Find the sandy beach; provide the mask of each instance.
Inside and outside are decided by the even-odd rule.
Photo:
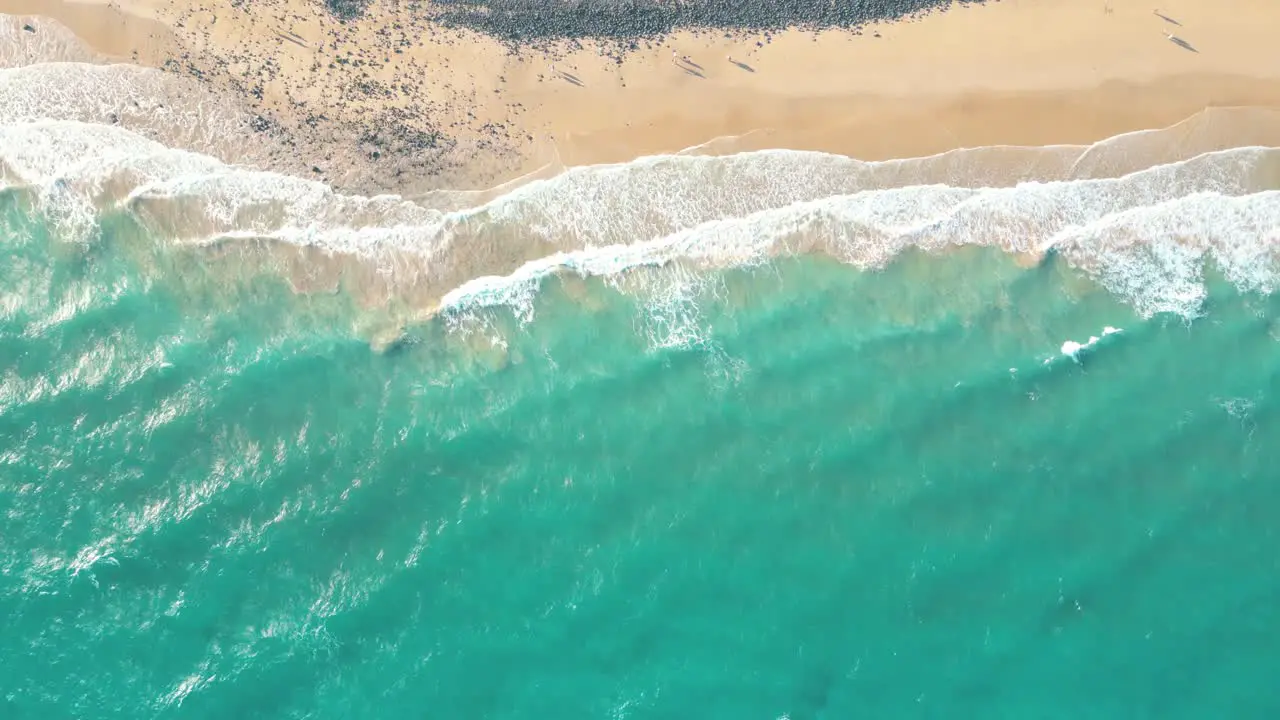
[[[236,96],[284,132],[297,137],[325,133],[331,150],[308,163],[337,186],[364,182],[341,174],[345,158],[356,156],[387,173],[372,183],[379,191],[489,187],[543,167],[614,162],[703,145],[705,153],[773,147],[820,150],[866,159],[915,156],[980,145],[1088,143],[1117,133],[1172,124],[1208,106],[1280,106],[1280,63],[1275,60],[1273,29],[1280,26],[1280,5],[1266,0],[1172,0],[1160,8],[1120,1],[1022,0],[962,5],[897,22],[869,25],[859,30],[787,31],[755,35],[681,31],[618,54],[617,42],[569,41],[517,49],[483,34],[431,24],[411,9],[418,3],[378,0],[357,20],[336,19],[319,0],[275,0],[247,5],[239,0],[121,0],[106,3],[59,0],[0,0],[0,13],[47,16],[66,26],[104,57],[167,69]],[[408,171],[396,156],[432,156]]]
[[[0,618],[0,720],[171,718],[765,720],[860,718],[1280,719],[1277,518],[1280,505],[1280,0],[975,0],[892,22],[863,23],[870,12],[944,5],[946,0],[0,0]]]

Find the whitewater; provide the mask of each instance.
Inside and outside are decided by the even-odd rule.
[[[39,60],[40,52],[75,55],[66,37],[41,35],[45,48],[9,53],[0,72],[0,185],[26,198],[54,221],[65,237],[87,242],[100,215],[128,213],[164,242],[200,247],[252,242],[251,270],[289,273],[277,255],[303,249],[309,256],[366,268],[377,279],[357,291],[377,304],[394,295],[409,300],[401,318],[407,321],[504,303],[527,315],[530,297],[544,277],[558,273],[616,276],[637,268],[681,264],[709,270],[761,263],[796,253],[819,253],[864,269],[880,268],[909,248],[939,253],[963,245],[991,246],[1034,262],[1054,252],[1147,315],[1168,311],[1192,317],[1205,296],[1203,273],[1210,264],[1243,290],[1271,292],[1277,277],[1276,245],[1280,237],[1280,111],[1255,108],[1209,108],[1172,127],[1123,134],[1086,146],[966,148],[922,158],[872,162],[821,153],[780,150],[651,156],[620,164],[578,167],[518,184],[477,205],[475,192],[438,192],[416,200],[390,195],[368,197],[338,192],[321,182],[261,168],[278,150],[265,135],[258,144],[241,142],[251,132],[249,117],[192,81],[138,66]]]

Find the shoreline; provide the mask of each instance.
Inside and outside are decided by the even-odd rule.
[[[64,24],[102,54],[191,76],[264,117],[303,152],[328,154],[314,159],[321,178],[346,191],[420,193],[442,189],[483,191],[554,166],[609,163],[696,148],[715,153],[772,148],[821,151],[869,160],[926,156],[963,146],[1085,144],[1133,130],[1166,127],[1211,106],[1280,106],[1280,64],[1266,62],[1274,45],[1267,28],[1280,27],[1280,6],[1262,0],[1173,0],[1158,15],[1149,9],[1055,0],[1011,0],[957,6],[900,22],[867,25],[859,34],[849,30],[769,32],[745,40],[742,32],[680,31],[616,58],[608,54],[615,41],[543,43],[515,52],[500,39],[408,19],[395,0],[374,1],[360,20],[337,20],[315,0],[275,0],[246,11],[230,0],[208,0],[198,12],[171,0],[121,0],[109,3],[56,0],[0,0],[0,13],[44,15]],[[344,163],[361,166],[345,183],[330,166]]]

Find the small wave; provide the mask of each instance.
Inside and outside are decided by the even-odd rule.
[[[1060,356],[1069,358],[1078,362],[1082,353],[1095,347],[1104,337],[1123,332],[1122,329],[1111,326],[1105,326],[1101,332],[1101,336],[1092,336],[1083,343],[1072,340],[1065,341],[1060,348]],[[1057,358],[1051,357],[1044,360],[1042,364],[1049,365]]]
[[[1219,150],[1244,147],[1280,147],[1280,111],[1249,108],[1213,108],[1168,128],[1123,134],[1089,146],[1067,145],[1040,147],[1000,146],[958,149],[927,157],[871,162],[825,153],[788,150],[767,150],[717,156],[693,155],[653,155],[623,164],[576,167],[553,179],[528,184],[473,212],[476,221],[532,226],[542,235],[562,238],[561,247],[604,246],[658,237],[714,220],[731,218],[801,202],[871,190],[920,185],[944,185],[961,188],[1006,187],[1021,183],[1113,178]]]
[[[221,164],[215,158],[172,148],[124,129],[76,121],[40,120],[0,126],[0,144],[3,161],[11,174],[13,183],[34,186],[47,186],[55,184],[78,189],[90,200],[94,192],[100,192],[110,178],[120,176],[121,182],[115,185],[125,191],[156,178],[213,170]]]
[[[243,168],[222,167],[213,172],[184,175],[155,180],[134,190],[123,203],[135,211],[146,215],[152,228],[165,224],[162,237],[199,242],[245,237],[272,238],[303,244],[325,243],[325,249],[369,253],[388,245],[402,247],[420,237],[430,235],[441,225],[444,214],[391,195],[368,197],[338,194],[323,183]],[[426,254],[431,247],[419,244],[416,248]]]
[[[533,227],[541,237],[554,236],[560,249],[609,245],[657,237],[713,220],[731,218],[799,202],[869,190],[918,185],[942,184],[957,187],[1004,187],[1023,182],[1114,177],[1157,164],[1174,162],[1228,146],[1280,146],[1280,114],[1265,109],[1210,109],[1167,129],[1125,134],[1090,146],[990,147],[957,150],[923,158],[870,162],[821,153],[784,150],[759,151],[723,156],[687,155],[652,156],[617,165],[577,167],[549,178],[532,180],[492,199],[493,193],[468,194],[468,198],[423,198],[419,204],[457,212],[471,225]],[[129,151],[153,158],[156,149],[138,147],[138,136],[171,146],[138,128],[130,134],[108,133],[91,121],[130,99],[105,91],[85,99],[41,100],[37,109],[4,111],[10,119],[0,159],[21,177],[24,165],[39,167],[36,179],[16,178],[7,182],[37,182],[54,176],[74,185],[81,176],[102,176],[101,170],[83,161],[89,155],[108,155],[118,169],[128,170]],[[200,105],[186,109],[175,124],[211,128],[188,143],[194,151],[210,155],[221,133],[237,129],[235,113],[205,122]],[[45,139],[32,136],[48,121],[31,122],[31,116],[55,111],[44,106],[59,106],[64,114],[88,116],[48,131],[57,136]],[[290,235],[323,244],[325,227],[321,225]],[[166,76],[139,70],[138,77],[175,93]],[[123,73],[128,87],[135,72],[122,65],[87,72]],[[84,67],[46,66],[41,72],[84,72]],[[157,179],[156,173],[142,172],[135,188]],[[263,175],[262,184],[279,182],[276,174]],[[229,236],[249,236],[254,230],[243,232],[228,231]],[[186,169],[161,175],[169,177],[187,173]],[[466,211],[478,199],[484,204]],[[348,232],[341,245],[351,244]]]
[[[624,164],[579,167],[525,182],[476,207],[445,211],[393,195],[370,197],[337,193],[324,183],[225,163],[205,154],[177,150],[122,128],[75,121],[31,121],[0,125],[0,160],[7,180],[40,187],[41,207],[67,228],[84,234],[104,207],[132,212],[156,237],[193,246],[223,247],[253,239],[269,241],[258,260],[296,275],[315,275],[289,246],[348,260],[378,303],[395,296],[428,313],[505,304],[528,308],[536,285],[549,274],[616,275],[640,267],[688,263],[705,268],[723,268],[795,253],[822,253],[863,268],[880,267],[908,247],[935,252],[962,245],[984,245],[1035,258],[1056,251],[1134,304],[1140,311],[1194,313],[1204,293],[1199,268],[1210,257],[1240,286],[1263,291],[1272,286],[1276,188],[1280,188],[1280,151],[1266,145],[1229,147],[1252,139],[1280,142],[1280,116],[1268,109],[1210,109],[1170,128],[1124,134],[1089,146],[966,148],[923,158],[870,162],[822,153],[774,149],[720,156],[688,154],[646,157]]]
[[[1280,109],[1260,107],[1209,107],[1181,122],[1165,128],[1130,132],[1105,139],[1087,147],[1073,163],[1068,175],[1069,179],[1112,177],[1129,173],[1148,167],[1188,159],[1202,153],[1241,147],[1280,147]]]
[[[133,187],[157,178],[213,171],[222,164],[213,157],[171,148],[121,128],[73,121],[40,121],[0,125],[0,160],[5,174],[0,179],[10,186],[27,187],[35,193],[38,205],[63,236],[73,240],[83,240],[89,236],[102,210],[113,205]]]
[[[277,225],[221,238],[255,236],[304,243],[366,257],[396,251],[398,282],[436,289],[440,309],[516,305],[526,313],[538,281],[550,274],[614,275],[635,268],[688,260],[707,267],[727,267],[794,252],[822,252],[863,267],[879,267],[907,247],[937,250],[964,244],[983,244],[1037,257],[1056,249],[1081,267],[1099,265],[1066,240],[1117,214],[1199,193],[1225,197],[1247,195],[1276,185],[1280,174],[1280,150],[1252,147],[1211,152],[1119,177],[1023,182],[1011,187],[911,183],[945,168],[947,176],[971,177],[962,167],[982,157],[977,150],[912,161],[865,163],[823,154],[776,151],[727,157],[647,158],[625,166],[578,168],[550,180],[535,181],[472,211],[426,215],[390,200],[356,223],[358,213],[306,210]],[[1120,279],[1120,264],[1097,274],[1145,311],[1193,312],[1198,294],[1186,295],[1189,264],[1177,276],[1183,290],[1157,284],[1143,294]],[[804,186],[801,177],[823,177],[823,166],[842,166],[853,178]],[[666,193],[666,197],[612,206],[639,185]],[[688,188],[704,188],[682,203],[671,189],[682,176]],[[759,176],[753,192],[735,191],[736,181],[754,172]],[[1033,149],[1007,148],[991,153],[1005,159],[1033,153]],[[863,188],[850,194],[825,195],[832,186]],[[354,201],[326,196],[337,208]],[[1141,275],[1131,261],[1126,278]],[[1265,214],[1250,227],[1266,228]],[[194,199],[208,193],[202,190],[186,194]],[[1263,211],[1270,195],[1260,195]]]
[[[244,143],[244,137],[252,132],[249,116],[225,98],[216,97],[194,81],[151,68],[125,64],[100,65],[77,62],[55,62],[0,70],[0,126],[43,121],[74,121],[90,124],[118,126],[169,147],[209,154],[227,162],[254,162],[261,153],[252,151],[265,143]]]
[[[1038,257],[1053,250],[1103,282],[1145,314],[1167,311],[1193,315],[1204,296],[1200,271],[1207,254],[1242,288],[1270,291],[1278,270],[1274,255],[1280,229],[1280,192],[1256,191],[1260,176],[1274,171],[1280,151],[1257,147],[1216,152],[1114,179],[1026,183],[1010,188],[969,189],[938,185],[876,190],[800,203],[727,220],[716,220],[654,240],[562,252],[528,262],[509,275],[476,278],[444,295],[440,307],[451,312],[497,305],[527,307],[536,285],[549,275],[561,272],[603,276],[680,261],[717,268],[762,262],[778,255],[819,252],[865,269],[881,267],[908,247],[936,252],[963,245],[980,245]]]
[[[1209,260],[1241,291],[1272,293],[1280,274],[1280,191],[1267,191],[1238,197],[1228,197],[1215,193],[1199,193],[1149,206],[1126,209],[1062,231],[1054,238],[1054,247],[1075,266],[1087,272],[1110,291],[1130,302],[1144,316],[1167,311],[1190,317],[1197,313],[1206,295],[1202,271]]]

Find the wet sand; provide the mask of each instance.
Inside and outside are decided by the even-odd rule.
[[[315,173],[343,186],[338,167],[356,157],[371,168],[359,177],[373,189],[417,193],[439,187],[484,188],[544,167],[624,161],[640,155],[675,152],[705,144],[705,153],[774,147],[828,151],[868,159],[914,156],[980,145],[1089,143],[1122,132],[1170,125],[1208,106],[1280,106],[1280,63],[1275,62],[1274,28],[1280,27],[1280,5],[1269,0],[1171,0],[1159,10],[1120,1],[1019,0],[963,6],[899,22],[816,32],[795,29],[764,34],[680,31],[618,55],[618,42],[569,41],[516,48],[492,37],[429,23],[406,2],[375,1],[358,20],[335,19],[319,0],[122,0],[110,3],[75,3],[64,0],[0,0],[0,13],[47,15],[66,25],[102,55],[167,69],[237,96],[284,134],[327,141],[332,149],[312,161]],[[322,142],[302,143],[313,154]]]

